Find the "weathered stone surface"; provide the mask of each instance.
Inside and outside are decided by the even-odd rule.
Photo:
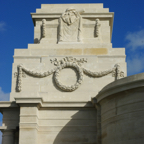
[[[110,144],[108,143],[114,144],[119,143],[128,144],[132,143],[134,144],[139,143],[143,143],[144,141],[144,134],[143,136],[144,129],[142,125],[143,122],[144,124],[144,116],[143,118],[144,110],[143,112],[144,106],[144,96],[143,98],[144,92],[143,88],[144,82],[144,74],[142,73],[143,74],[139,74],[132,76],[127,77],[112,83],[108,85],[100,91],[96,98],[97,98],[98,103],[100,103],[101,107],[101,136],[102,144]]]
[[[42,4],[41,9],[37,9],[35,13],[31,13],[34,24],[34,44],[28,44],[28,49],[15,49],[12,73],[12,87],[10,97],[10,102],[0,102],[0,109],[3,114],[3,124],[0,128],[3,133],[3,144],[9,144],[13,143],[18,144],[18,139],[20,144],[35,144],[44,143],[57,144],[74,143],[78,144],[82,143],[89,144],[115,144],[120,143],[127,144],[132,143],[134,144],[143,143],[143,129],[141,126],[143,122],[143,79],[144,75],[141,74],[125,78],[127,71],[125,59],[125,48],[112,48],[111,37],[112,37],[113,19],[114,13],[110,12],[108,8],[103,8],[103,4]]]

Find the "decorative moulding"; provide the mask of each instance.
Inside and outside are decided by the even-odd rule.
[[[79,60],[75,58],[71,57],[66,57],[60,60],[59,61],[56,57],[54,60],[51,60],[52,64],[53,62],[57,67],[54,68],[45,72],[38,72],[30,70],[26,68],[22,65],[18,65],[17,83],[16,88],[17,92],[20,92],[22,89],[22,81],[23,71],[28,74],[32,76],[41,78],[46,77],[54,73],[54,80],[56,85],[62,90],[67,92],[71,92],[75,90],[82,84],[84,75],[85,74],[95,78],[98,77],[102,77],[111,73],[112,73],[112,76],[115,77],[115,80],[119,79],[120,77],[124,77],[124,71],[123,73],[120,69],[120,65],[118,64],[117,64],[112,68],[108,70],[99,72],[92,72],[92,71],[85,68],[83,68],[82,64],[88,60],[83,58]],[[76,83],[72,85],[68,86],[67,85],[63,85],[59,80],[59,74],[62,69],[66,68],[67,67],[73,68],[77,71],[78,75],[78,79]]]
[[[37,104],[37,107],[41,108],[54,107],[93,107],[93,103],[92,105],[91,101],[70,101],[72,102],[68,101],[44,101],[42,97],[36,97],[38,98],[30,97],[15,97],[15,100],[17,104],[21,105],[25,104],[29,104],[34,105],[32,104]]]

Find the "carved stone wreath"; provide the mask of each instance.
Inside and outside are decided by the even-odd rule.
[[[69,91],[70,92],[76,90],[82,82],[83,80],[83,71],[81,67],[74,63],[68,62],[67,62],[63,64],[59,67],[57,69],[55,72],[54,79],[57,86],[61,89],[65,91]],[[77,81],[74,85],[68,86],[63,85],[59,80],[58,78],[59,76],[60,71],[65,68],[67,67],[70,67],[76,69],[78,73],[79,77]]]
[[[120,65],[118,64],[117,64],[112,68],[108,70],[100,72],[93,72],[87,69],[82,67],[82,63],[87,62],[87,60],[83,58],[79,60],[75,58],[71,57],[66,57],[61,60],[55,59],[50,61],[56,65],[56,66],[58,66],[49,71],[43,72],[42,73],[30,70],[26,68],[22,65],[18,65],[18,70],[17,74],[15,74],[17,77],[17,84],[16,88],[17,92],[20,92],[22,89],[22,82],[23,72],[32,76],[41,78],[46,77],[54,73],[54,80],[56,84],[60,89],[64,91],[71,92],[75,90],[82,84],[83,80],[83,73],[92,77],[101,77],[106,75],[112,73],[112,76],[115,77],[116,80],[120,78],[120,77],[124,77],[124,71],[123,73],[120,69]],[[77,82],[73,85],[69,86],[63,85],[59,80],[59,74],[62,69],[63,69],[67,67],[74,68],[78,73],[78,78]]]

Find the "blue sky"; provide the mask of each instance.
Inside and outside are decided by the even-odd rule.
[[[105,8],[109,8],[110,12],[114,12],[114,23],[112,41],[114,48],[119,47],[125,47],[126,51],[128,67],[128,75],[131,75],[139,73],[144,72],[144,27],[144,0],[88,0],[90,1],[82,0],[68,0],[70,1],[63,0],[59,1],[55,0],[51,1],[47,0],[26,0],[22,1],[18,0],[1,0],[0,3],[0,101],[9,100],[9,94],[11,90],[11,76],[13,59],[14,49],[17,48],[27,48],[28,43],[33,43],[34,28],[30,13],[36,11],[36,8],[40,8],[41,4],[60,3],[103,3]]]

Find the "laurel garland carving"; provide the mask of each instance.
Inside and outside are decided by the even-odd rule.
[[[109,69],[109,70],[98,72],[93,72],[87,69],[82,67],[82,64],[88,60],[83,58],[79,60],[75,58],[71,57],[66,57],[60,60],[59,60],[55,58],[54,60],[49,60],[57,66],[51,70],[49,70],[45,72],[38,72],[30,70],[26,68],[22,65],[18,65],[17,83],[16,90],[17,88],[17,92],[20,92],[22,89],[22,82],[23,72],[32,76],[41,78],[46,77],[54,73],[54,79],[55,83],[60,89],[64,91],[71,92],[75,90],[82,84],[83,80],[83,73],[92,77],[101,77],[109,74],[112,73],[112,77],[113,76],[117,79],[121,78],[119,77],[124,77],[124,71],[123,73],[120,69],[120,65],[118,64],[115,65],[114,68]],[[77,82],[73,85],[68,86],[64,85],[59,81],[59,77],[60,71],[67,67],[74,68],[78,73],[78,78]]]
[[[83,72],[82,68],[75,63],[69,62],[65,62],[67,63],[63,64],[59,67],[57,69],[55,72],[55,74],[54,79],[56,83],[59,88],[65,91],[69,91],[70,92],[76,90],[81,84],[83,80]],[[77,70],[79,77],[77,81],[74,85],[68,86],[63,85],[59,80],[58,78],[59,76],[59,72],[63,69],[67,67],[71,67]]]
[[[24,71],[22,71],[22,77],[25,78],[26,78],[26,75]],[[14,78],[17,78],[18,74],[18,72],[15,72],[14,74]]]
[[[18,66],[18,70],[17,83],[17,91],[20,92],[22,88],[21,86],[22,80],[22,69],[21,65]]]
[[[93,72],[84,68],[83,67],[83,72],[88,75],[92,77],[101,77],[113,72],[115,69],[115,68],[110,69],[105,71],[97,72]]]

